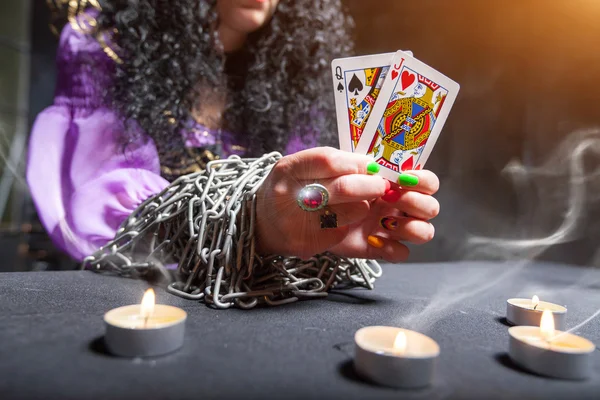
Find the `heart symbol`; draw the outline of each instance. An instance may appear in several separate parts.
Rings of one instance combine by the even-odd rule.
[[[404,171],[408,170],[412,170],[414,165],[413,156],[409,156],[411,157],[405,161],[401,166],[401,170]],[[414,74],[413,77],[414,79]]]
[[[392,80],[395,80],[398,75],[398,72],[396,70],[392,70],[391,75]]]
[[[405,70],[402,74],[401,76],[401,80],[402,90],[404,90],[409,86],[415,81],[415,75]]]

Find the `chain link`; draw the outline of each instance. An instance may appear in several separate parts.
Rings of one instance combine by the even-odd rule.
[[[377,261],[344,258],[328,253],[318,254],[308,260],[274,255],[262,257],[255,252],[256,193],[275,163],[282,157],[280,153],[274,152],[255,159],[242,159],[235,155],[227,159],[210,161],[204,171],[181,176],[161,192],[145,201],[126,219],[117,232],[115,238],[83,261],[82,268],[136,278],[142,278],[157,270],[168,276],[168,265],[177,264],[177,279],[168,285],[167,290],[171,293],[190,300],[201,300],[218,308],[237,307],[248,310],[259,304],[276,305],[286,304],[302,299],[325,297],[331,288],[360,286],[372,289],[374,281],[383,273]]]

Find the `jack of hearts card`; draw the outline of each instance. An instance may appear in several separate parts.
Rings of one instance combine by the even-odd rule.
[[[392,181],[396,181],[401,171],[422,168],[430,155],[460,89],[459,84],[406,53],[399,50],[394,56],[378,97],[355,151],[373,156],[376,162],[383,166],[379,174]]]

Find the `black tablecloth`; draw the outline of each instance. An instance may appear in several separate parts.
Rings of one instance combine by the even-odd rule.
[[[399,398],[416,399],[459,398],[472,399],[495,398],[600,398],[600,350],[594,353],[594,378],[582,382],[562,381],[542,377],[520,370],[507,358],[508,334],[504,321],[506,298],[538,294],[541,299],[568,305],[567,327],[573,327],[593,314],[600,306],[600,270],[549,264],[525,264],[472,263],[410,264],[384,267],[384,276],[377,281],[375,290],[356,289],[334,293],[324,300],[308,300],[274,308],[214,310],[198,302],[181,299],[161,290],[157,290],[157,302],[182,307],[189,313],[184,347],[176,353],[155,359],[122,359],[106,355],[103,346],[103,315],[108,309],[139,302],[147,283],[83,271],[64,272],[0,273],[0,398],[81,399],[171,399],[248,398],[274,399],[303,398]],[[366,325],[393,325],[416,329],[431,336],[440,344],[441,352],[434,384],[429,388],[416,391],[387,389],[363,381],[356,377],[352,367],[353,337],[356,330]],[[575,330],[595,343],[600,343],[600,317]]]

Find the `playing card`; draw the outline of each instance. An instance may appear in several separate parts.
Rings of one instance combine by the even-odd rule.
[[[430,155],[459,91],[459,84],[418,60],[405,52],[397,51],[392,60],[391,66],[383,83],[378,98],[372,110],[355,151],[373,156],[382,167],[379,174],[392,181],[396,181],[401,171],[422,168]]]
[[[358,142],[377,98],[394,53],[381,54],[337,59],[332,61],[332,69],[340,148],[345,151],[353,152]],[[411,51],[406,53],[412,56]]]

